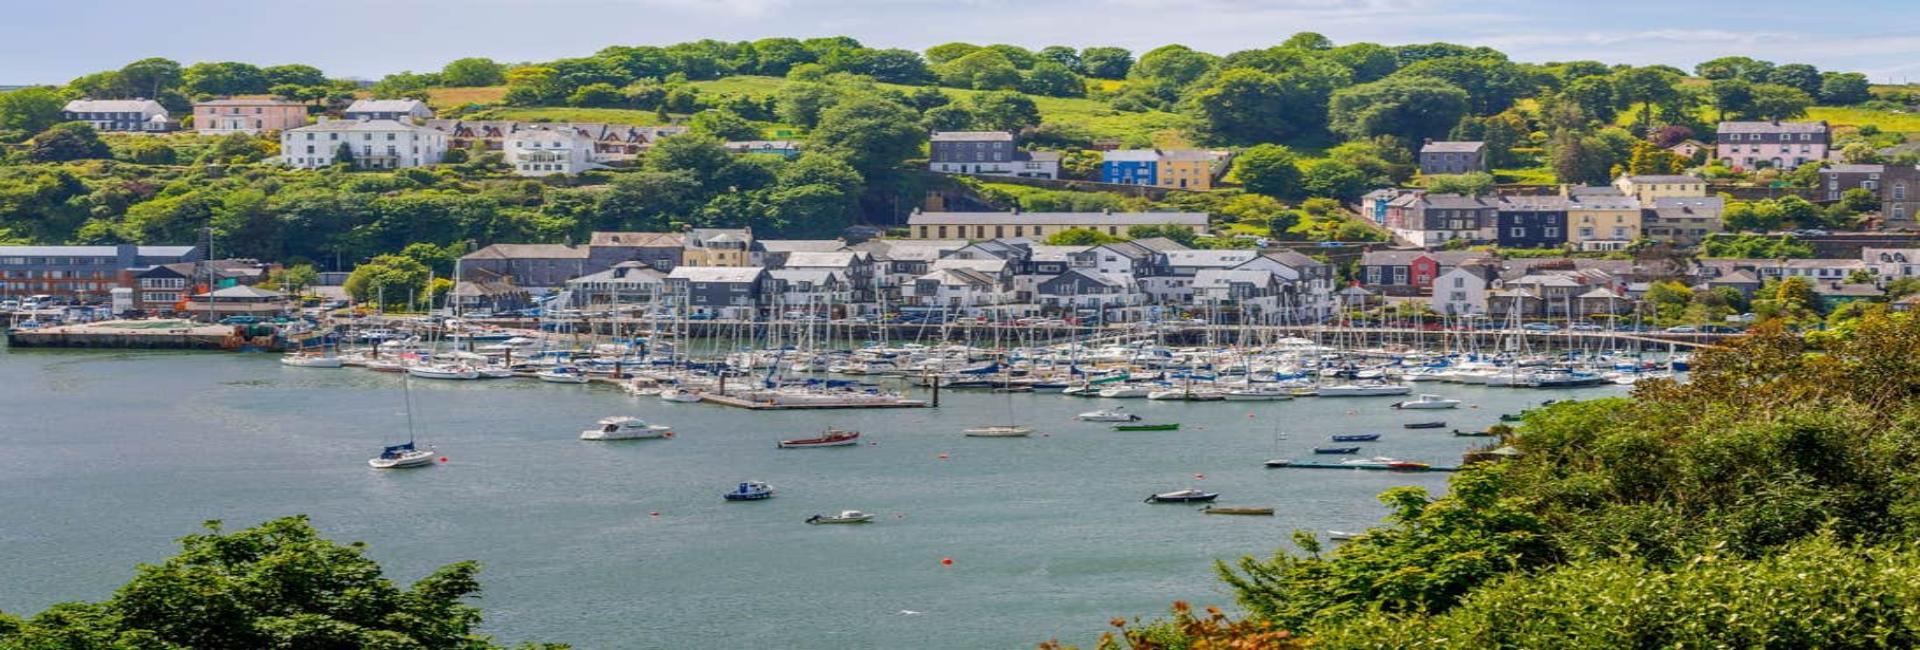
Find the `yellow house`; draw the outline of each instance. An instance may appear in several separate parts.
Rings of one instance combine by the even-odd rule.
[[[1161,187],[1202,191],[1212,189],[1216,173],[1220,171],[1228,156],[1224,152],[1201,150],[1170,150],[1161,152],[1158,163],[1157,185]]]
[[[1677,175],[1623,175],[1615,180],[1614,186],[1624,194],[1634,198],[1644,205],[1650,206],[1659,198],[1687,198],[1708,196],[1706,181],[1697,177]]]
[[[1088,229],[1112,236],[1125,237],[1131,227],[1143,225],[1171,225],[1186,228],[1198,234],[1206,234],[1208,222],[1207,213],[1139,212],[1135,213],[1085,212],[1024,213],[1019,211],[1005,212],[916,212],[908,218],[909,233],[912,239],[954,239],[985,240],[1007,238],[1026,238],[1038,241],[1060,232],[1071,229]]]
[[[1562,194],[1568,201],[1567,224],[1568,242],[1583,251],[1621,250],[1642,236],[1642,204],[1637,198],[1607,187],[1562,187]]]
[[[743,267],[753,265],[754,239],[750,228],[742,229],[692,229],[685,238],[682,266],[731,267]]]

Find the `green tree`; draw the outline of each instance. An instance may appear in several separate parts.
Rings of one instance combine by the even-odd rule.
[[[1131,68],[1128,76],[1165,83],[1174,88],[1184,87],[1198,80],[1213,69],[1219,59],[1213,55],[1195,51],[1183,45],[1167,45],[1150,51],[1140,56],[1139,60]]]
[[[1694,69],[1695,75],[1711,80],[1740,79],[1755,83],[1765,82],[1774,67],[1772,63],[1743,56],[1724,56],[1697,64]]]
[[[975,94],[970,101],[970,110],[976,125],[983,129],[1016,132],[1039,125],[1041,118],[1040,112],[1031,98],[1016,92],[997,91]]]
[[[1042,61],[1037,63],[1024,74],[1020,87],[1022,91],[1033,94],[1057,97],[1081,97],[1086,95],[1086,82],[1064,64],[1052,61]]]
[[[1192,246],[1198,238],[1197,234],[1185,227],[1169,225],[1138,225],[1128,228],[1127,235],[1128,239],[1166,238],[1187,246]]]
[[[506,82],[505,67],[488,58],[478,57],[455,59],[444,66],[440,74],[442,83],[452,87],[468,87],[497,86]]]
[[[1050,235],[1046,240],[1046,245],[1065,246],[1084,246],[1125,241],[1120,237],[1112,236],[1090,228],[1069,228]]]
[[[933,108],[925,112],[922,123],[927,130],[935,132],[944,131],[963,131],[971,129],[976,122],[973,112],[963,106],[957,105],[947,105]]]
[[[995,50],[981,49],[948,62],[935,65],[934,69],[942,85],[958,88],[981,90],[1010,90],[1018,87],[1022,79],[1021,71],[1001,53]]]
[[[1212,81],[1193,94],[1187,104],[1200,121],[1204,133],[1214,140],[1227,143],[1268,142],[1320,131],[1325,123],[1327,102],[1335,87],[1345,85],[1348,78],[1345,70],[1331,63],[1319,62],[1277,74],[1250,69],[1231,69],[1214,76]]]
[[[619,89],[609,83],[600,82],[581,86],[574,90],[567,98],[566,103],[571,106],[590,107],[616,107],[626,100],[626,95]]]
[[[1297,157],[1288,147],[1275,144],[1263,144],[1249,148],[1234,160],[1235,175],[1248,191],[1276,198],[1286,198],[1300,195],[1302,191],[1302,176]]]
[[[1680,76],[1659,67],[1649,66],[1624,69],[1614,74],[1613,83],[1621,105],[1640,105],[1639,132],[1644,133],[1651,130],[1654,106],[1672,101],[1680,94],[1676,87]]]
[[[1483,196],[1491,194],[1496,186],[1495,179],[1489,174],[1477,172],[1460,175],[1438,175],[1426,177],[1426,186],[1429,191],[1439,194],[1451,194],[1467,196]]]
[[[1812,96],[1796,88],[1773,84],[1757,84],[1752,88],[1751,113],[1754,117],[1765,120],[1784,120],[1804,116],[1808,107],[1813,103]]]
[[[1851,73],[1828,72],[1823,73],[1819,94],[1822,103],[1830,105],[1854,105],[1866,102],[1872,98],[1870,80],[1862,73]]]
[[[1371,185],[1366,173],[1352,164],[1336,159],[1314,159],[1301,166],[1301,185],[1306,196],[1334,198],[1345,201],[1358,199]]]
[[[1815,66],[1797,63],[1780,65],[1770,72],[1766,80],[1768,83],[1786,86],[1798,89],[1811,96],[1819,94],[1822,86],[1822,77],[1820,72]]]
[[[809,137],[809,145],[814,150],[839,156],[871,183],[881,179],[892,178],[902,162],[921,153],[927,138],[912,110],[893,102],[870,98],[858,98],[843,102],[826,111]]]
[[[65,101],[56,91],[45,87],[29,87],[0,93],[0,131],[10,131],[26,134],[39,133],[60,122]]]
[[[423,295],[430,272],[427,266],[414,258],[403,255],[386,254],[377,256],[355,267],[342,287],[357,302],[380,301],[383,308],[406,305],[409,298]]]
[[[139,60],[128,64],[118,71],[119,80],[128,88],[149,98],[160,98],[168,91],[179,86],[183,78],[183,68],[176,62],[165,58],[153,57]]]
[[[198,95],[229,95],[266,93],[272,84],[259,67],[250,64],[235,62],[194,63],[182,72],[183,87],[188,93]]]
[[[981,47],[973,44],[960,42],[952,42],[928,48],[925,53],[925,58],[933,65],[942,65],[980,51]]]
[[[112,154],[110,149],[101,139],[93,127],[83,122],[68,122],[55,125],[38,134],[28,143],[27,158],[37,162],[56,162],[85,159],[109,158]]]
[[[1441,138],[1469,112],[1469,99],[1466,92],[1444,81],[1427,77],[1385,79],[1342,89],[1332,94],[1330,108],[1330,129],[1353,139],[1364,139],[1382,135],[1395,137],[1407,146],[1424,140]]]
[[[761,137],[760,129],[744,118],[733,112],[725,109],[710,109],[695,114],[688,123],[692,131],[712,136],[722,140],[755,140]]]
[[[498,647],[477,632],[481,610],[462,601],[479,593],[478,564],[469,561],[446,565],[405,589],[390,582],[359,545],[342,545],[323,539],[304,517],[287,517],[228,534],[217,521],[206,523],[207,532],[182,538],[182,552],[160,564],[142,565],[132,579],[104,603],[63,603],[19,625],[0,630],[0,648],[88,647],[251,648],[399,648],[481,649]]]
[[[261,74],[264,78],[264,82],[269,88],[278,85],[311,86],[322,86],[327,84],[328,80],[323,72],[315,66],[300,64],[285,64],[287,65],[270,66],[262,69]]]
[[[1133,55],[1126,49],[1117,47],[1088,47],[1081,51],[1079,57],[1081,70],[1088,76],[1103,79],[1124,79],[1133,65]]]

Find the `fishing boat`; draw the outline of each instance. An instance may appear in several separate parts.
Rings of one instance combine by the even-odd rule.
[[[1313,449],[1314,454],[1333,455],[1342,455],[1353,454],[1359,452],[1361,448],[1360,446],[1352,446],[1348,447],[1317,447]]]
[[[1490,430],[1470,431],[1462,431],[1457,429],[1452,431],[1452,435],[1458,437],[1494,437],[1496,434]]]
[[[562,366],[556,366],[551,368],[544,369],[535,373],[536,377],[543,382],[567,384],[586,384],[589,380],[587,376],[577,368]]]
[[[856,510],[845,510],[835,515],[827,515],[815,514],[804,521],[809,524],[850,524],[869,523],[874,519],[874,515]]]
[[[1269,401],[1290,400],[1294,398],[1293,390],[1285,386],[1273,385],[1260,385],[1228,390],[1224,393],[1224,400],[1229,401]]]
[[[599,421],[597,428],[581,431],[580,440],[603,441],[666,438],[674,436],[670,426],[664,425],[652,424],[635,417],[623,416],[605,418]]]
[[[283,365],[291,367],[308,368],[340,368],[344,366],[344,360],[336,356],[300,354],[282,356],[279,361]]]
[[[1275,513],[1273,508],[1243,507],[1226,507],[1209,505],[1201,510],[1204,514],[1227,515],[1260,516],[1271,516]]]
[[[861,434],[856,431],[851,431],[828,428],[823,435],[817,437],[782,440],[777,443],[777,448],[815,448],[848,446],[857,445]]]
[[[434,365],[426,366],[413,366],[406,368],[406,372],[411,376],[424,379],[449,380],[468,380],[477,379],[481,376],[478,371],[470,367],[455,365],[444,366]]]
[[[1358,397],[1404,395],[1411,392],[1411,387],[1407,385],[1397,384],[1377,383],[1379,384],[1346,384],[1320,387],[1317,391],[1317,397]]]
[[[1456,408],[1461,404],[1461,400],[1444,398],[1437,395],[1421,394],[1416,399],[1399,402],[1391,406],[1397,409],[1449,409]]]
[[[1427,422],[1417,422],[1402,424],[1405,429],[1420,429],[1443,428],[1447,425],[1445,421],[1429,421]]]
[[[694,391],[682,388],[673,388],[664,390],[659,395],[660,399],[670,402],[681,403],[695,403],[701,401],[702,399],[699,393]]]
[[[1166,423],[1164,424],[1122,424],[1113,426],[1113,430],[1118,431],[1172,431],[1177,430],[1182,426],[1178,423]]]
[[[1142,419],[1139,415],[1124,412],[1120,409],[1101,409],[1094,411],[1081,413],[1076,416],[1077,420],[1092,422],[1127,422],[1138,421]]]
[[[728,501],[752,501],[769,499],[774,496],[774,491],[767,483],[756,481],[740,482],[735,489],[723,494],[723,498]]]
[[[1032,431],[1030,427],[1014,425],[993,425],[964,429],[963,434],[968,437],[1028,437]]]
[[[1198,489],[1189,489],[1151,495],[1144,500],[1148,503],[1191,503],[1210,502],[1218,498],[1219,494]]]
[[[1337,442],[1366,442],[1378,440],[1383,434],[1373,433],[1371,434],[1341,434],[1329,436],[1331,440]]]

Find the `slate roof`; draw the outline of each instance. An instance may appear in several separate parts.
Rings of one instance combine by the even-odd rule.
[[[79,99],[70,101],[64,106],[64,111],[77,112],[137,112],[141,113],[152,112],[163,114],[167,112],[158,102],[150,99],[114,100]]]
[[[590,246],[662,247],[684,247],[684,238],[680,233],[600,231],[591,233]]]
[[[922,212],[909,216],[909,225],[987,225],[1010,224],[1079,225],[1156,225],[1161,224],[1205,226],[1208,222],[1207,213],[1153,212],[1106,213],[1102,212]]]
[[[678,266],[668,275],[668,279],[695,282],[734,283],[744,283],[756,281],[766,271],[759,267]]]
[[[47,246],[30,245],[26,246],[0,246],[0,256],[107,257],[115,257],[119,254],[116,246]],[[139,256],[172,257],[186,256],[196,249],[192,246],[137,246],[135,254]]]
[[[426,106],[423,102],[413,99],[359,99],[350,104],[345,112],[349,113],[370,112],[387,112],[406,113],[410,112],[417,106]]]
[[[467,254],[461,259],[586,259],[590,252],[589,248],[557,244],[494,244]]]
[[[931,134],[930,140],[935,142],[982,141],[1013,141],[1013,134],[1005,131],[948,131],[944,132],[936,131]]]
[[[1717,133],[1774,133],[1787,132],[1796,133],[1809,132],[1822,133],[1828,131],[1828,125],[1825,121],[1811,122],[1777,122],[1755,121],[1732,121],[1719,123]]]
[[[1484,149],[1486,143],[1478,141],[1436,141],[1427,143],[1421,148],[1421,153],[1475,153]]]

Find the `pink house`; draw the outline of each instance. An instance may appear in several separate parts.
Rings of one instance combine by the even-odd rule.
[[[263,98],[259,99],[222,99],[196,103],[193,108],[193,128],[200,134],[220,135],[234,133],[257,134],[272,131],[282,131],[307,125],[307,106],[300,102]]]

